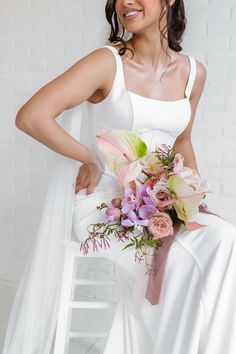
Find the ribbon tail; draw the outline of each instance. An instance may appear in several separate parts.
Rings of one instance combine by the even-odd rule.
[[[147,284],[146,293],[146,298],[153,306],[159,303],[163,280],[165,267],[166,262],[169,251],[177,233],[180,229],[180,224],[176,223],[176,227],[173,235],[171,235],[162,239],[163,242],[160,248],[154,249],[151,273],[149,275],[149,279]],[[211,214],[217,216],[221,218],[220,216],[210,211],[205,204],[199,206],[199,211],[203,213]]]
[[[148,301],[153,305],[155,305],[159,303],[160,295],[162,287],[164,272],[167,256],[174,240],[176,235],[176,231],[174,234],[163,238],[162,240],[163,242],[161,246],[157,249],[154,249],[152,263],[146,290],[146,294],[145,296]]]
[[[133,300],[131,305],[133,314],[137,317],[140,313],[141,307],[141,303],[144,296],[149,302],[153,305],[159,304],[162,287],[165,268],[167,257],[172,244],[175,238],[177,233],[181,230],[181,222],[176,222],[174,229],[174,234],[161,239],[162,245],[158,248],[151,247],[151,251],[148,256],[152,258],[151,263],[151,269],[148,275],[145,269],[145,264],[138,265],[141,267],[137,271],[136,275],[136,279],[133,290]],[[199,206],[199,212],[210,214],[217,216],[223,219],[222,217],[210,211],[204,203]]]
[[[152,262],[151,271],[149,275],[149,278],[146,290],[146,298],[153,306],[159,303],[162,287],[165,268],[167,257],[172,244],[177,234],[181,229],[181,221],[176,221],[174,225],[174,233],[168,236],[161,239],[162,243],[161,247],[154,249]]]
[[[215,213],[210,211],[205,203],[203,203],[199,205],[199,212],[205,213],[207,214],[214,215],[222,219],[224,219],[224,218]]]

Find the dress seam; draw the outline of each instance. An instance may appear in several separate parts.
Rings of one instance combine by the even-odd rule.
[[[201,297],[200,299],[204,307],[205,302],[206,294],[205,286],[204,285],[204,281],[203,270],[199,261],[197,257],[191,249],[182,241],[181,242],[178,238],[174,238],[191,257],[194,260],[195,264],[196,265],[200,275],[201,279],[201,287],[202,285],[201,292]]]

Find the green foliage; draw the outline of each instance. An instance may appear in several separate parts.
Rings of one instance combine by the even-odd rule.
[[[143,247],[141,246],[143,246],[147,245],[151,247],[158,248],[162,243],[161,241],[157,239],[149,238],[148,239],[144,238],[144,234],[140,234],[139,236],[130,237],[129,240],[131,240],[131,242],[125,246],[122,250],[124,250],[131,247],[135,247],[136,250]],[[140,236],[140,240],[139,238]]]

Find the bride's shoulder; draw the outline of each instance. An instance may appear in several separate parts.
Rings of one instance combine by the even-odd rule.
[[[180,62],[181,62],[182,69],[188,72],[189,72],[189,68],[190,64],[189,59],[190,61],[190,57],[193,59],[196,64],[196,79],[199,80],[205,81],[207,74],[207,70],[205,65],[199,60],[194,57],[190,54],[187,54],[179,53]]]
[[[88,53],[88,57],[89,56],[99,59],[103,59],[103,60],[108,62],[109,60],[113,55],[111,52],[112,51],[105,46],[101,46],[92,50]],[[108,46],[111,47],[111,45]]]
[[[114,55],[110,49],[105,46],[100,46],[90,51],[83,59],[90,59],[97,68],[102,69],[103,74],[106,74],[115,70],[116,64],[115,65],[116,60]],[[108,46],[111,47],[111,45]]]
[[[190,57],[193,59],[196,65],[196,69],[195,73],[194,82],[192,90],[191,96],[195,96],[199,99],[205,85],[207,75],[207,71],[206,67],[202,62],[191,55],[188,54],[178,53],[179,66],[181,69],[182,73],[186,78],[187,81],[190,73]]]

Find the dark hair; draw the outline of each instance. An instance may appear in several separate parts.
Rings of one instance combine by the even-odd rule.
[[[161,16],[159,22],[159,27],[161,35],[161,43],[163,50],[163,38],[167,39],[166,34],[167,32],[168,36],[168,46],[173,50],[179,52],[183,49],[180,44],[182,41],[182,37],[186,27],[187,21],[185,14],[184,0],[175,0],[174,4],[170,7],[168,0],[162,0],[162,11]],[[126,46],[126,42],[123,38],[125,31],[125,29],[118,19],[115,9],[116,0],[107,0],[105,8],[106,18],[110,25],[111,29],[109,40],[111,43],[116,42],[122,42],[123,46],[119,50],[119,54],[122,55],[128,50],[132,51],[134,56],[133,50]],[[160,24],[162,19],[167,11],[167,22],[164,28],[161,31]],[[119,36],[120,26],[122,26],[122,32],[121,36]]]

